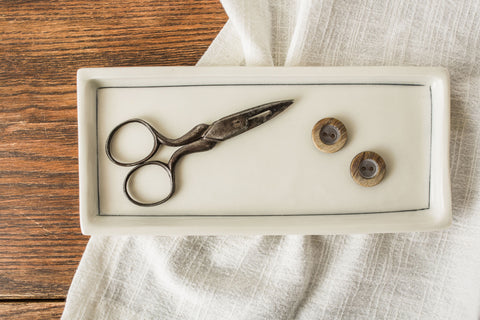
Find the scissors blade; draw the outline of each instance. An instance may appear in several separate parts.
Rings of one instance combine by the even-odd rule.
[[[282,112],[295,102],[293,99],[291,100],[285,100],[268,103],[244,110],[234,114],[222,118],[212,123],[209,129],[205,132],[203,136],[205,139],[209,139],[217,141],[223,141],[238,135],[256,127],[270,120]]]

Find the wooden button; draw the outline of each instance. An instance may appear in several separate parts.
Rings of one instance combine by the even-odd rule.
[[[312,138],[315,145],[318,149],[324,152],[331,153],[337,152],[339,150],[344,146],[347,140],[347,132],[346,128],[342,122],[337,119],[333,118],[324,118],[316,123],[312,130]]]
[[[386,170],[386,166],[385,162],[381,156],[374,152],[370,151],[366,151],[356,155],[351,163],[350,168],[351,175],[354,181],[360,185],[367,187],[372,187],[380,183],[384,177]]]

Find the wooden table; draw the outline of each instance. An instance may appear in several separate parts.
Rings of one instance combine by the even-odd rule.
[[[149,1],[145,0],[107,1],[13,1],[3,0],[0,9],[1,60],[0,65],[0,318],[19,319],[47,319],[58,318],[62,312],[67,291],[88,239],[80,234],[78,212],[77,113],[76,106],[76,69],[85,67],[176,65],[194,65],[226,22],[227,18],[219,2],[212,0]]]

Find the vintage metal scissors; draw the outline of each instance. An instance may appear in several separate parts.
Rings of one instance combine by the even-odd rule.
[[[181,157],[191,153],[206,151],[212,149],[218,142],[223,141],[236,136],[260,125],[266,122],[285,110],[295,101],[292,100],[282,100],[284,101],[271,102],[238,112],[222,118],[214,122],[210,125],[204,124],[197,125],[184,135],[176,139],[171,139],[164,136],[157,131],[147,122],[141,119],[131,119],[119,124],[112,130],[107,139],[105,148],[107,156],[111,161],[120,166],[132,166],[134,167],[127,175],[124,181],[123,190],[128,199],[135,204],[141,206],[154,206],[165,202],[170,199],[175,191],[175,167]],[[111,145],[114,136],[122,127],[131,123],[137,123],[146,127],[152,135],[154,139],[153,147],[151,151],[147,156],[140,160],[132,162],[121,162],[113,157]],[[143,202],[138,200],[133,197],[128,188],[129,180],[136,171],[145,166],[154,165],[162,167],[167,173],[170,181],[170,191],[164,198],[154,202]],[[150,160],[156,153],[162,144],[167,146],[180,147],[172,155],[167,163],[155,160]]]

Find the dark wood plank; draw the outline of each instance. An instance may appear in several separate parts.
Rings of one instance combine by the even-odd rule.
[[[78,216],[77,118],[76,103],[76,70],[84,66],[194,65],[227,20],[220,3],[216,0],[150,1],[146,0],[102,1],[4,1],[0,2],[0,33],[1,37],[0,72],[0,299],[59,299],[65,297],[73,275],[88,239],[80,234]]]
[[[49,301],[39,301],[37,302],[8,302],[0,303],[0,316],[2,319],[17,320],[29,320],[33,319],[38,320],[43,320],[60,319],[62,313],[64,308],[65,302]]]

